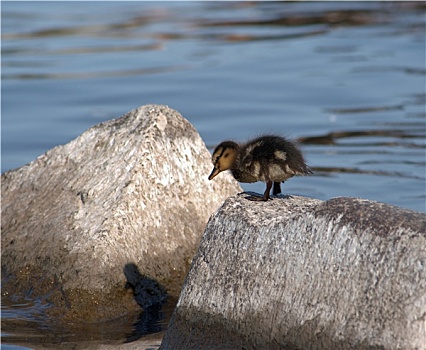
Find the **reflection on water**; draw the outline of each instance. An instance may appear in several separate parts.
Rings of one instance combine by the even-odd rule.
[[[54,320],[46,318],[43,312],[48,306],[36,301],[30,300],[13,302],[8,298],[2,297],[2,349],[7,344],[19,344],[23,346],[34,346],[43,344],[43,348],[55,349],[59,344],[72,348],[78,348],[78,344],[84,344],[88,342],[109,343],[113,341],[120,343],[136,341],[144,336],[161,332],[165,330],[177,300],[172,298],[162,305],[156,304],[141,312],[137,312],[112,320],[97,323],[75,324],[63,324],[59,318]]]
[[[36,344],[41,344],[45,347],[55,348],[59,344],[74,347],[83,342],[106,342],[117,341],[126,343],[135,341],[144,336],[161,332],[165,330],[170,319],[172,312],[177,301],[174,297],[168,298],[165,290],[158,282],[141,274],[135,264],[129,263],[122,269],[128,283],[122,289],[133,288],[135,301],[141,306],[143,311],[137,310],[133,313],[116,319],[93,323],[66,323],[59,317],[48,317],[45,312],[51,307],[43,298],[31,299],[31,292],[23,299],[15,295],[2,294],[2,342],[27,345]]]
[[[210,149],[224,139],[245,140],[262,133],[274,132],[298,139],[315,176],[292,179],[282,187],[285,194],[299,194],[325,200],[337,196],[363,197],[425,212],[425,67],[425,4],[421,2],[317,2],[172,2],[83,2],[2,2],[2,171],[21,166],[53,147],[70,141],[92,125],[118,116],[143,104],[152,103],[166,104],[182,113],[197,129]],[[132,341],[147,334],[165,329],[175,301],[169,300],[161,307],[155,306],[149,311],[94,325],[63,325],[44,317],[44,301],[2,296],[2,340],[14,344],[69,344],[78,348],[81,341]],[[264,184],[243,184],[243,189],[263,193]]]
[[[166,320],[165,315],[162,310],[162,305],[156,304],[149,307],[142,312],[139,316],[137,320],[133,324],[133,328],[131,333],[126,336],[126,343],[135,341],[146,335],[160,332],[166,329],[164,325],[168,323],[169,319]],[[166,323],[164,324],[165,319]]]

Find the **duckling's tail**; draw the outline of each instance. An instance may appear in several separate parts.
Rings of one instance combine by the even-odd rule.
[[[314,174],[312,170],[307,166],[306,165],[306,169],[304,175],[313,175]]]

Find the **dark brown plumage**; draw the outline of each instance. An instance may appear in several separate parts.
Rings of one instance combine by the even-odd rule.
[[[296,175],[307,175],[313,173],[306,164],[302,154],[295,143],[279,136],[271,135],[264,135],[243,144],[239,144],[233,141],[224,141],[215,148],[212,157],[214,168],[209,177],[209,181],[222,171],[230,169],[236,181],[247,183],[262,181],[266,183],[266,190],[263,197],[250,197],[251,200],[257,200],[266,201],[270,199],[269,194],[273,184],[273,195],[281,193],[280,183]]]

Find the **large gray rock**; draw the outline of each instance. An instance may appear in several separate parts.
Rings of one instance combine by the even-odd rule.
[[[403,349],[426,349],[426,215],[373,201],[347,198],[336,198],[325,202],[301,197],[283,198],[261,203],[248,201],[241,194],[227,200],[210,220],[206,229],[184,285],[177,305],[160,349]]]
[[[88,320],[116,317],[136,307],[131,291],[124,291],[126,280],[138,288],[145,277],[151,279],[150,285],[162,285],[169,294],[177,296],[208,219],[212,212],[218,208],[225,198],[240,191],[239,185],[229,176],[224,176],[219,183],[206,180],[211,168],[210,155],[195,128],[177,112],[165,106],[146,105],[114,120],[96,125],[68,144],[56,147],[27,165],[3,174],[1,178],[3,295],[41,296],[54,305],[50,313]]]

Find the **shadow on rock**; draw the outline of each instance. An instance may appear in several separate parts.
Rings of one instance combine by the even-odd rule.
[[[124,268],[123,271],[127,280],[125,288],[131,288],[133,289],[135,301],[144,309],[133,326],[133,332],[126,337],[126,343],[134,341],[145,335],[159,332],[163,330],[162,321],[165,317],[162,311],[162,307],[167,299],[167,294],[162,286],[155,280],[147,277],[141,274],[137,266],[133,263],[127,263]]]

